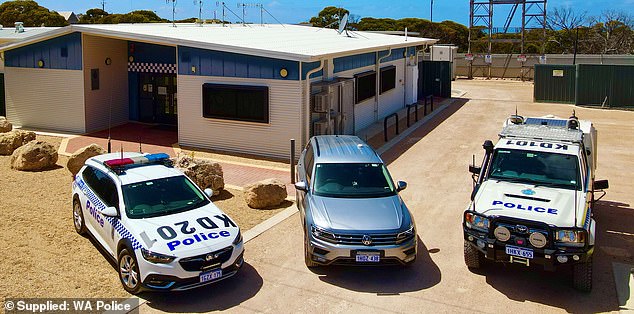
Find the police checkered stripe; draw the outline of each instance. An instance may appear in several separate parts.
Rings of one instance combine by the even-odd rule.
[[[176,73],[176,64],[154,63],[132,62],[128,62],[128,72],[140,72],[161,73]]]
[[[143,248],[142,244],[131,234],[119,220],[114,217],[108,217],[104,216],[105,220],[112,225],[115,230],[122,238],[127,239],[131,242],[132,248],[134,250],[141,248]],[[106,207],[96,195],[89,189],[84,181],[79,179],[75,181],[79,188],[86,196],[95,207],[95,208],[101,211]]]

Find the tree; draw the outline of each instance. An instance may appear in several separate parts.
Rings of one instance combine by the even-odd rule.
[[[337,28],[341,19],[345,14],[349,14],[349,11],[343,8],[339,8],[332,6],[330,6],[325,8],[319,12],[317,17],[311,17],[310,22],[314,27],[322,27]]]
[[[17,22],[23,22],[25,26],[39,27],[40,26],[63,26],[68,25],[67,21],[55,11],[51,11],[44,7],[40,6],[37,2],[29,0],[17,0],[13,1],[7,1],[0,5],[0,24],[5,25],[13,25]]]
[[[600,48],[600,51],[595,51],[605,54],[624,54],[631,53],[634,48],[634,18],[630,15],[624,12],[609,10],[604,12],[600,15],[592,18],[593,27],[591,27],[593,36],[591,38],[595,40]]]
[[[585,12],[581,13],[578,13],[571,8],[554,8],[549,14],[547,18],[548,38],[547,46],[550,50],[549,53],[573,53],[575,48],[575,42],[577,41],[579,29],[587,20]]]
[[[110,14],[101,9],[97,8],[93,8],[86,11],[86,13],[81,15],[79,21],[80,24],[98,24],[105,17],[109,15]]]

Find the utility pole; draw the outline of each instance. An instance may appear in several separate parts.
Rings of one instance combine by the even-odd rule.
[[[434,0],[431,0],[430,11],[430,21],[433,22],[433,8]]]
[[[105,7],[106,1],[104,0],[102,1],[101,2],[103,12],[104,10],[105,12]]]

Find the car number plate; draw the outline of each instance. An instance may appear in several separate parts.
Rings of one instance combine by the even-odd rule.
[[[217,270],[213,270],[206,272],[204,272],[199,275],[200,283],[202,283],[214,280],[222,277],[222,269],[215,269]]]
[[[380,262],[380,253],[378,252],[358,252],[355,257],[356,262],[367,262],[376,263]]]
[[[511,246],[506,246],[505,250],[507,255],[510,255],[525,258],[532,259],[533,257],[533,252],[532,250]]]

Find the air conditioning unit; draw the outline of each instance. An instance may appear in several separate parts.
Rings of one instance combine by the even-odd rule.
[[[323,119],[318,121],[314,122],[313,127],[313,135],[327,135],[328,133],[329,126],[329,122],[327,119]]]
[[[316,112],[321,113],[325,113],[329,111],[331,106],[330,103],[331,94],[327,92],[320,92],[322,93],[315,94],[313,97],[313,111]]]

